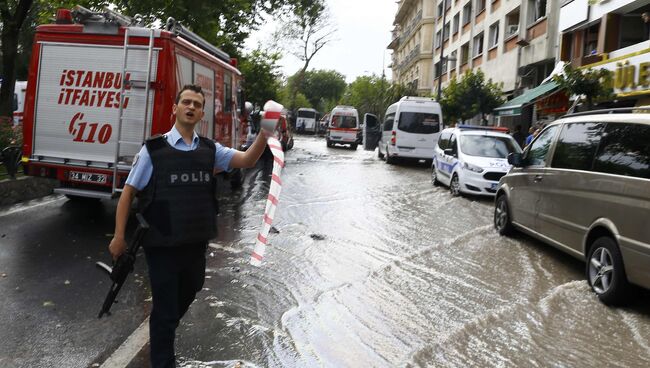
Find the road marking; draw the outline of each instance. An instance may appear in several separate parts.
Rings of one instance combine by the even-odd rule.
[[[58,201],[65,198],[64,196],[60,195],[53,195],[41,198],[18,203],[13,205],[9,206],[6,211],[0,212],[0,217],[9,215],[31,209]]]
[[[123,368],[128,366],[128,365],[133,359],[142,349],[149,340],[149,316],[142,323],[100,367],[101,368]]]

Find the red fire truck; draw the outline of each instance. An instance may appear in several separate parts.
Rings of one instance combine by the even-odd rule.
[[[136,154],[147,137],[169,131],[173,124],[172,105],[180,86],[191,83],[200,85],[205,93],[205,117],[197,126],[197,132],[230,147],[240,148],[246,138],[247,123],[245,117],[241,75],[235,59],[170,18],[162,30],[144,27],[139,16],[131,18],[112,11],[96,12],[78,6],[70,10],[62,9],[57,12],[56,23],[38,26],[35,36],[26,95],[23,126],[24,141],[22,161],[27,175],[55,178],[61,183],[56,192],[72,197],[113,198],[121,191]],[[238,172],[232,178],[242,180]]]

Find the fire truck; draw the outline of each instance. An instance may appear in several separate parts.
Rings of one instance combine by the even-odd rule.
[[[60,186],[54,190],[71,198],[114,198],[121,192],[135,157],[147,137],[168,132],[174,124],[172,106],[178,91],[183,85],[192,83],[201,86],[205,95],[205,116],[196,128],[198,134],[211,138],[223,145],[239,149],[245,143],[247,126],[242,87],[242,76],[237,67],[237,61],[183,26],[171,17],[161,29],[145,27],[140,16],[129,17],[107,9],[98,13],[76,5],[73,9],[58,9],[55,24],[40,25],[36,30],[27,86],[23,123],[24,144],[22,161],[26,175],[58,179]],[[229,173],[234,185],[241,183],[241,172]]]

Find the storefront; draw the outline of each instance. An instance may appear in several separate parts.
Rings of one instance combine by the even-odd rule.
[[[493,114],[498,115],[498,120],[497,125],[509,128],[512,131],[516,126],[520,125],[523,132],[527,132],[530,127],[534,124],[541,123],[546,123],[567,111],[568,107],[568,98],[564,92],[560,90],[558,84],[551,80],[549,80],[536,87],[528,90],[519,96],[494,109]]]

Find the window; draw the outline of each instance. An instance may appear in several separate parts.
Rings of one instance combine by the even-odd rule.
[[[471,20],[471,2],[468,2],[463,8],[463,25],[469,24]]]
[[[526,161],[527,165],[536,166],[546,166],[546,157],[554,137],[556,134],[558,127],[556,124],[556,126],[552,126],[544,130],[531,145],[529,149],[526,154]]]
[[[450,65],[450,69],[453,70],[456,68],[457,62],[457,51],[453,51],[450,55],[449,61]]]
[[[437,31],[439,32],[436,32],[435,41],[435,47],[437,48],[441,46],[441,31]]]
[[[476,10],[477,14],[484,10],[485,10],[486,4],[486,0],[476,0]]]
[[[448,22],[443,28],[443,40],[446,41],[449,39],[450,33],[450,22]]]
[[[546,16],[547,0],[528,0],[529,25]]]
[[[453,133],[449,141],[448,148],[452,150],[452,155],[457,155],[458,151],[457,142],[457,136],[454,134]]]
[[[345,115],[334,115],[331,120],[330,126],[336,128],[356,128],[357,126],[357,120],[355,116]]]
[[[224,77],[224,98],[223,111],[226,112],[231,112],[232,110],[232,76],[229,74],[225,74]]]
[[[560,134],[555,150],[551,166],[555,168],[561,168],[579,170],[591,170],[592,165],[599,143],[604,124],[600,123],[575,123],[564,125]]]
[[[483,49],[484,37],[483,33],[478,34],[475,38],[474,36],[473,45],[473,56],[478,56],[482,54],[483,53]]]
[[[508,38],[518,33],[519,29],[519,9],[517,9],[507,15],[506,16],[506,22],[505,37]]]
[[[460,24],[460,12],[453,17],[452,35],[458,33]]]
[[[588,28],[585,33],[585,39],[584,44],[583,55],[587,56],[588,55],[595,55],[597,52],[598,37],[600,26],[600,22]]]
[[[409,112],[402,112],[399,118],[398,129],[405,132],[423,134],[432,134],[440,131],[440,118],[438,114]]]
[[[447,132],[443,132],[440,136],[437,143],[438,147],[443,150],[447,148],[448,148],[449,141],[450,139],[451,133]]]
[[[385,118],[383,128],[384,131],[391,131],[393,127],[393,125],[395,113],[390,113],[385,116]]]
[[[462,65],[468,62],[469,58],[469,42],[468,42],[461,46],[461,65]]]
[[[499,22],[497,22],[492,25],[491,25],[489,29],[489,33],[488,48],[491,48],[497,45],[498,45],[499,33]]]
[[[605,129],[601,146],[594,163],[594,171],[619,175],[650,179],[650,139],[650,126],[646,125],[626,123],[609,123]]]
[[[440,17],[444,14],[443,13],[444,1],[440,1],[438,4],[437,9],[437,16]]]
[[[460,149],[465,155],[493,158],[507,158],[509,153],[520,152],[519,146],[514,139],[507,137],[490,136],[480,135],[462,135],[460,141]]]

